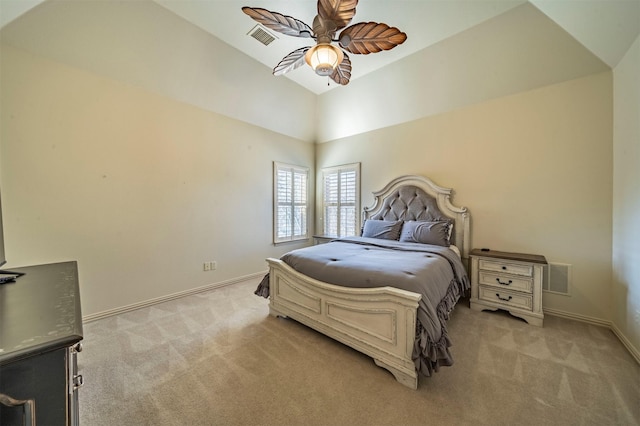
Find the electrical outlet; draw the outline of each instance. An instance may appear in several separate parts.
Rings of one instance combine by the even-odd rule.
[[[217,267],[217,263],[218,262],[214,261],[203,262],[203,270],[206,271],[211,271],[216,269]]]

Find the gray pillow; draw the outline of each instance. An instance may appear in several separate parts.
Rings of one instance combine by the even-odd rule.
[[[382,239],[397,240],[399,236],[403,221],[366,220],[363,227],[362,237],[377,238]]]
[[[437,221],[433,222],[423,221],[406,221],[402,227],[400,238],[400,242],[411,242],[436,245],[448,247],[450,244],[450,235],[451,223],[447,221]]]

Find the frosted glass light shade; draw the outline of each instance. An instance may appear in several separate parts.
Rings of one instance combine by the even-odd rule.
[[[344,55],[342,51],[338,47],[325,43],[320,43],[308,50],[304,57],[306,61],[319,76],[330,76],[338,65],[342,62]]]

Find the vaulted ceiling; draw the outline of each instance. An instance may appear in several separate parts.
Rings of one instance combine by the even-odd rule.
[[[611,68],[616,65],[640,33],[640,0],[458,0],[446,1],[412,0],[395,1],[383,0],[361,0],[352,23],[371,21],[381,22],[400,28],[409,36],[406,42],[392,50],[369,55],[350,55],[353,65],[352,81],[399,60],[524,5],[531,4],[541,13],[545,15],[594,55]],[[275,33],[276,40],[266,46],[248,35],[256,23],[240,11],[240,6],[260,7],[295,17],[311,25],[317,9],[316,0],[248,0],[244,5],[235,0],[153,0],[159,5],[272,69],[288,53],[300,47],[310,45],[310,41]],[[27,18],[35,11],[47,5],[49,16],[41,16],[45,21],[56,15],[56,7],[51,7],[51,0],[1,0],[0,5],[0,24],[4,27],[22,15]],[[337,87],[334,83],[318,76],[305,66],[277,78],[289,78],[313,93],[320,94]],[[113,3],[125,3],[117,0],[109,0]],[[21,36],[29,37],[26,31]]]
[[[320,143],[426,117],[505,96],[613,70],[640,35],[640,0],[360,0],[353,22],[376,21],[396,26],[407,33],[408,41],[392,50],[369,55],[350,55],[354,70],[348,86],[339,86],[317,75],[306,65],[277,78],[270,71],[289,52],[309,43],[303,39],[281,35],[267,47],[247,34],[256,24],[239,9],[244,3],[233,0],[0,0],[1,44],[78,69],[83,70],[298,139]],[[285,13],[309,23],[316,12],[315,0],[257,0],[245,4]]]

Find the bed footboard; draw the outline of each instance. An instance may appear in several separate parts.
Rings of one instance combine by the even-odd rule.
[[[279,259],[270,258],[266,260],[270,267],[270,314],[274,316],[286,316],[302,323],[373,358],[376,364],[390,371],[399,383],[416,390],[418,380],[412,354],[416,330],[417,308],[422,295],[391,287],[369,288],[355,288],[343,287],[325,283],[306,276],[296,271]]]

